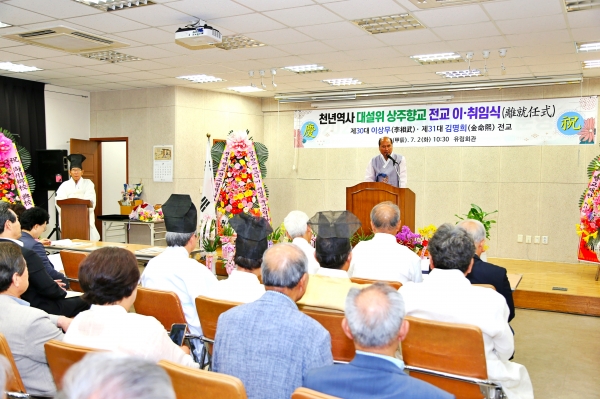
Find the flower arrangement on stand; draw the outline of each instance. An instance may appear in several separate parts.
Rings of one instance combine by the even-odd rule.
[[[222,244],[222,257],[225,264],[225,268],[228,275],[231,274],[235,267],[234,257],[235,253],[235,242],[236,236],[235,232],[231,226],[228,223],[223,226],[221,233],[220,240]]]
[[[413,233],[407,225],[402,226],[401,231],[396,235],[396,239],[399,244],[403,245],[419,255],[422,259],[429,256],[429,254],[427,250],[428,242],[431,238],[437,229],[433,224],[432,224],[422,228],[418,228],[418,233]]]
[[[598,232],[600,225],[600,156],[596,156],[590,163],[587,170],[590,181],[586,189],[579,200],[580,214],[580,221],[576,225],[576,230],[579,237],[579,244],[578,259],[591,262],[599,262],[600,244],[600,238]]]
[[[125,190],[121,191],[122,197],[120,201],[120,205],[127,206],[137,205],[138,200],[141,203],[140,197],[143,191],[143,186],[142,182],[137,184],[133,185],[124,184],[124,189]]]
[[[221,243],[220,236],[216,232],[216,221],[211,219],[207,219],[203,221],[205,224],[210,223],[210,228],[206,230],[209,233],[204,237],[200,237],[200,248],[205,258],[205,265],[212,273],[216,275],[217,250]]]
[[[147,203],[143,203],[134,207],[132,211],[129,215],[129,220],[137,220],[143,222],[154,222],[165,219],[161,208],[156,210],[155,208]]]
[[[9,203],[22,203],[26,208],[30,208],[34,206],[32,195],[35,189],[35,182],[32,176],[24,172],[31,164],[31,156],[28,151],[24,147],[17,143],[13,135],[5,129],[0,128],[0,200]]]

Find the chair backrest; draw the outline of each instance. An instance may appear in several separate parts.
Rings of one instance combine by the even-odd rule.
[[[336,361],[345,362],[349,362],[355,357],[355,349],[354,342],[346,336],[342,328],[341,324],[344,317],[344,313],[340,311],[299,305],[299,309],[305,314],[316,320],[318,322],[330,333],[333,359]]]
[[[487,288],[494,289],[492,290],[496,291],[496,289],[493,285],[489,284],[472,284],[473,286],[477,286]]]
[[[12,371],[12,375],[8,379],[6,385],[6,391],[12,392],[27,393],[25,388],[19,372],[16,366],[16,364],[10,348],[6,339],[4,335],[0,333],[0,355],[5,356],[8,360],[11,366]],[[0,387],[0,395],[3,391],[3,387]]]
[[[354,283],[363,284],[373,284],[377,282],[382,282],[388,284],[397,290],[402,286],[402,283],[395,281],[391,281],[375,280],[360,278],[355,277],[351,277],[351,281]]]
[[[402,343],[402,353],[404,362],[408,366],[414,366],[457,375],[487,380],[487,371],[483,338],[481,330],[476,326],[433,321],[411,317],[406,317],[410,325],[409,331],[406,338]],[[425,374],[411,371],[410,375],[428,382],[461,398],[471,399],[484,397],[478,386],[470,383]]]
[[[165,360],[161,360],[158,364],[165,369],[171,379],[172,383],[177,399],[218,399],[222,398],[233,399],[247,399],[245,388],[241,380],[236,377],[219,373],[191,368],[184,366]]]
[[[300,387],[295,390],[292,394],[291,399],[340,399],[340,398],[309,389],[308,388]]]
[[[99,351],[100,350],[96,349],[70,344],[55,340],[50,340],[44,344],[48,364],[58,390],[62,389],[62,380],[64,375],[71,366],[81,360],[87,353]]]
[[[218,318],[221,314],[236,306],[240,305],[240,303],[219,300],[201,296],[195,298],[196,309],[199,317],[200,323],[202,329],[203,337],[209,340],[214,341],[216,333]],[[208,345],[208,349],[210,354],[212,355],[212,345]]]
[[[179,297],[174,292],[145,288],[138,285],[137,295],[134,304],[134,308],[136,313],[156,318],[164,327],[169,332],[173,323],[187,323]]]
[[[82,261],[87,257],[88,253],[75,251],[65,250],[60,251],[60,255],[64,270],[66,276],[69,281],[70,285],[70,289],[74,291],[83,292],[79,283],[78,277],[78,273],[79,267]]]

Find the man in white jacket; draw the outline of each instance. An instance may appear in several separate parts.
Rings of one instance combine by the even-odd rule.
[[[407,316],[445,322],[474,325],[481,329],[483,336],[488,375],[489,379],[502,385],[504,391],[509,399],[534,399],[531,380],[526,369],[523,365],[508,361],[514,351],[514,338],[508,323],[509,310],[505,298],[493,289],[473,286],[465,276],[471,271],[475,249],[473,241],[465,230],[449,224],[440,226],[429,243],[431,273],[426,280],[421,284],[409,283],[402,286],[399,291],[404,298]]]

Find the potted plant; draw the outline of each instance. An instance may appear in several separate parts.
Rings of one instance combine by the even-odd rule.
[[[496,220],[490,219],[486,219],[491,215],[498,212],[498,210],[489,213],[482,210],[479,206],[475,204],[471,204],[471,208],[467,214],[463,214],[464,218],[456,214],[454,215],[461,220],[470,219],[476,220],[480,221],[483,225],[485,229],[486,233],[486,239],[489,240],[490,238],[490,232],[492,223],[496,223]],[[485,253],[488,247],[486,243],[484,248],[484,252],[481,256],[482,260],[486,261],[487,257]]]

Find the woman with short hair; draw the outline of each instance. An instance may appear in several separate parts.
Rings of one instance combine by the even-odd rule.
[[[83,299],[92,305],[90,310],[80,313],[73,321],[63,342],[100,349],[136,355],[157,362],[164,359],[188,366],[199,367],[189,355],[189,350],[185,347],[179,347],[170,340],[165,329],[156,318],[128,312],[135,301],[140,274],[135,256],[129,250],[113,247],[105,247],[94,251],[81,262],[79,273],[79,282],[84,292]]]

